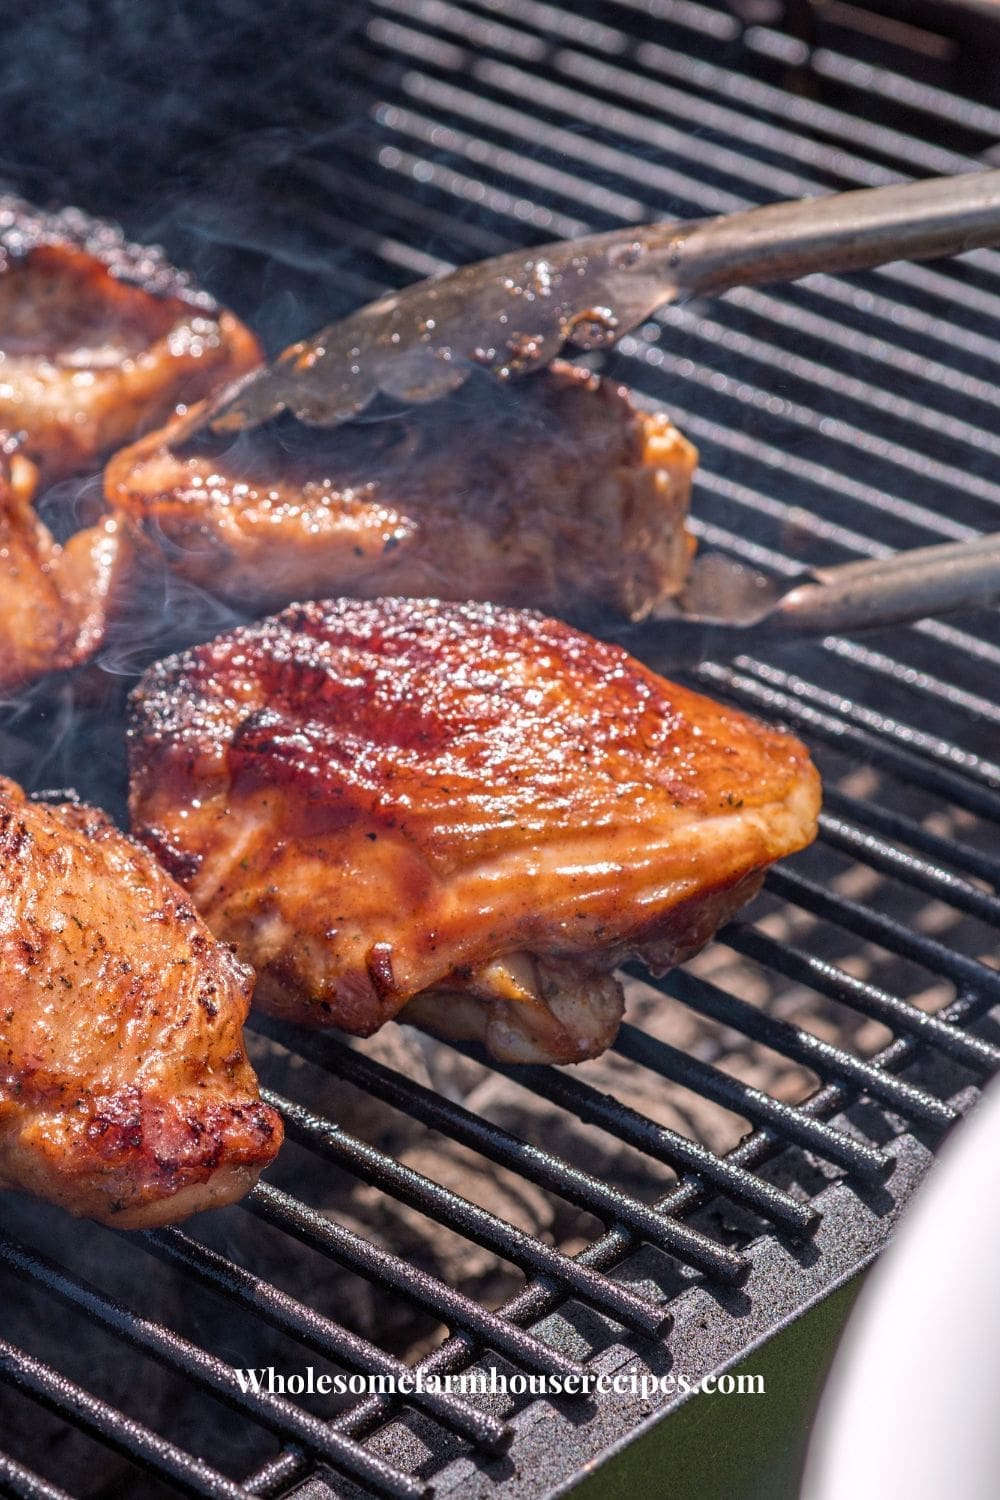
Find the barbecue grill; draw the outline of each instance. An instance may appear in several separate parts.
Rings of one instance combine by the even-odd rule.
[[[1000,665],[995,613],[850,639],[834,637],[701,664],[692,677],[710,693],[793,727],[812,747],[828,788],[819,844],[769,875],[764,896],[698,960],[660,981],[632,974],[643,1024],[626,1023],[615,1046],[616,1093],[594,1083],[593,1069],[507,1068],[403,1034],[442,1086],[373,1048],[255,1018],[251,1043],[268,1099],[283,1111],[290,1146],[246,1203],[177,1228],[126,1236],[69,1221],[45,1206],[6,1202],[0,1237],[0,1493],[43,1500],[80,1496],[409,1496],[421,1493],[534,1497],[562,1492],[603,1461],[609,1484],[628,1442],[651,1452],[683,1396],[626,1394],[605,1401],[439,1394],[326,1401],[241,1389],[233,1370],[266,1365],[399,1375],[406,1361],[426,1375],[494,1367],[508,1374],[681,1370],[690,1380],[731,1369],[847,1286],[879,1251],[942,1138],[1000,1064],[997,972]],[[562,8],[540,0],[371,0],[295,65],[274,61],[269,89],[238,91],[223,122],[255,220],[217,213],[200,187],[179,208],[128,194],[131,154],[123,141],[121,202],[111,204],[133,234],[154,226],[214,289],[281,341],[407,280],[506,249],[652,218],[703,216],[773,200],[996,164],[1000,110],[980,49],[1000,45],[984,6],[911,21],[844,4],[715,8],[688,0],[626,0]],[[671,310],[621,343],[610,366],[644,400],[662,405],[702,449],[694,516],[700,543],[781,575],[997,529],[1000,254],[979,250],[958,260],[754,291]],[[108,806],[121,796],[120,769],[101,706],[42,695],[2,710],[3,770],[32,786],[71,784]],[[444,1148],[557,1206],[555,1234],[534,1233],[475,1200],[433,1163]],[[693,1017],[697,1043],[679,1047],[647,1022],[655,987],[662,1012]],[[464,1255],[508,1267],[499,1306],[461,1273]],[[712,1130],[676,1130],[644,1104],[662,1094],[698,1122],[714,1108]],[[477,1112],[464,1098],[489,1077],[524,1114]],[[413,1254],[405,1214],[440,1227],[443,1250]],[[337,1211],[351,1179],[366,1185],[373,1227]],[[393,1145],[410,1134],[424,1144],[419,1171]],[[39,194],[41,165],[11,185]],[[278,129],[294,84],[296,129]],[[378,1217],[382,1196],[403,1206],[395,1219]],[[104,663],[127,686],[131,663]]]

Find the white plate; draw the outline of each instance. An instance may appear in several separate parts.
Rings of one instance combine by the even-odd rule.
[[[821,1403],[809,1453],[801,1500],[951,1500],[997,1500],[1000,1495],[1000,1091],[994,1086],[949,1140],[903,1219],[898,1235],[866,1282],[849,1323]]]

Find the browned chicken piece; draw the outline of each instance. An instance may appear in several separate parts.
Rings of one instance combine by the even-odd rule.
[[[131,547],[120,520],[109,516],[71,536],[64,546],[58,545],[32,509],[38,471],[21,453],[0,451],[0,692],[18,689],[47,672],[74,667],[90,657],[103,642],[109,602],[126,569]]]
[[[257,1001],[280,1017],[369,1035],[393,1016],[448,1036],[480,1039],[502,1060],[571,1062],[596,1055],[613,1041],[622,1014],[622,991],[611,969],[632,954],[660,973],[695,953],[758,888],[767,866],[815,837],[819,780],[803,746],[789,736],[659,677],[621,650],[540,615],[486,606],[385,599],[303,604],[154,666],[134,693],[130,738],[132,826],[191,893],[209,926],[258,969]]]
[[[181,404],[193,403],[260,362],[261,352],[255,338],[241,323],[166,262],[158,249],[126,243],[116,226],[93,220],[75,209],[46,214],[9,195],[0,195],[0,429],[22,436],[24,452],[40,466],[45,482],[94,467],[104,454],[167,420]]]
[[[485,375],[448,397],[392,418],[356,421],[333,431],[307,427],[285,417],[232,439],[191,431],[199,416],[183,419],[114,456],[106,471],[106,496],[164,549],[174,568],[207,590],[244,604],[269,607],[342,592],[363,598],[386,594],[490,600],[582,618],[597,610],[637,618],[684,583],[694,542],[685,529],[696,451],[663,414],[636,411],[625,388],[564,364],[504,388]]]
[[[142,847],[116,829],[101,812],[78,804],[45,805],[28,799],[17,785],[0,777],[0,1186],[22,1190],[99,1221],[128,1229],[162,1225],[246,1194],[283,1139],[280,1118],[262,1102],[242,1041],[253,976],[206,928],[183,893]]]

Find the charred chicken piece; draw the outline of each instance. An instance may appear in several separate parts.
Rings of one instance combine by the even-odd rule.
[[[130,736],[132,826],[187,888],[212,929],[258,969],[257,999],[264,1008],[295,1021],[368,1035],[394,1016],[447,1036],[481,1039],[500,1060],[570,1062],[597,1055],[613,1041],[622,1013],[622,991],[610,971],[632,954],[660,973],[696,952],[757,889],[769,863],[809,843],[815,834],[820,782],[798,741],[653,674],[625,652],[537,614],[479,605],[384,599],[303,604],[156,665],[135,690]]]
[[[0,195],[0,429],[21,435],[25,453],[40,466],[45,482],[94,467],[103,454],[170,418],[180,403],[195,402],[259,363],[262,355],[255,338],[240,322],[168,264],[157,249],[129,244],[115,226],[93,220],[73,208],[48,215],[8,195]]]
[[[109,601],[126,568],[131,548],[119,519],[109,516],[73,535],[60,547],[32,509],[38,471],[21,453],[0,451],[0,692],[17,689],[48,672],[77,666],[95,652],[104,638]]]
[[[230,439],[195,430],[199,416],[180,420],[114,456],[106,471],[106,497],[165,549],[173,567],[212,593],[266,607],[343,592],[362,598],[388,594],[483,600],[536,607],[582,619],[597,610],[638,618],[684,582],[694,543],[685,528],[696,451],[663,415],[637,411],[624,388],[564,364],[505,388],[484,375],[447,398],[390,419],[357,421],[332,431],[304,426],[288,416]]]
[[[214,940],[182,892],[142,847],[118,831],[101,812],[81,805],[32,803],[14,783],[0,777],[0,1185],[29,1192],[78,1214],[127,1229],[161,1225],[246,1194],[283,1139],[280,1118],[261,1101],[240,1033],[250,1004],[253,977],[225,945]]]

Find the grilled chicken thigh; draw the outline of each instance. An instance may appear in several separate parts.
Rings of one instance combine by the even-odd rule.
[[[127,565],[130,549],[120,521],[110,516],[74,534],[63,546],[58,545],[32,509],[38,471],[21,453],[0,451],[0,693],[20,688],[42,674],[78,665],[92,654],[103,641],[109,600]]]
[[[661,972],[694,953],[757,888],[768,864],[814,838],[820,786],[806,751],[795,739],[660,678],[621,650],[537,614],[485,606],[384,599],[304,604],[156,665],[135,691],[130,732],[131,810],[135,831],[189,890],[210,927],[258,969],[257,1001],[279,1016],[367,1035],[394,1016],[449,1036],[479,1038],[501,1060],[573,1062],[600,1053],[616,1035],[623,995],[610,970],[633,953]]]
[[[334,431],[311,428],[285,417],[232,439],[191,432],[194,418],[181,419],[113,457],[106,471],[106,495],[165,551],[174,568],[214,594],[267,607],[341,592],[364,598],[384,594],[491,600],[582,617],[598,608],[637,618],[684,582],[693,544],[685,525],[696,452],[664,415],[636,411],[623,388],[565,364],[504,388],[485,375],[445,399],[392,418],[354,422]]]
[[[281,1144],[281,1120],[260,1098],[240,1033],[250,1002],[252,976],[226,946],[213,939],[183,893],[143,848],[119,832],[100,811],[74,804],[49,806],[30,801],[15,784],[0,777],[0,1185],[26,1191],[79,1214],[128,1229],[163,1224],[245,1195]]]
[[[260,362],[261,354],[255,337],[233,316],[166,263],[158,250],[126,243],[117,227],[96,221],[73,209],[47,215],[8,195],[0,195],[0,429],[22,436],[25,453],[40,466],[45,481],[94,467],[100,456],[166,420],[180,404],[196,401]]]

